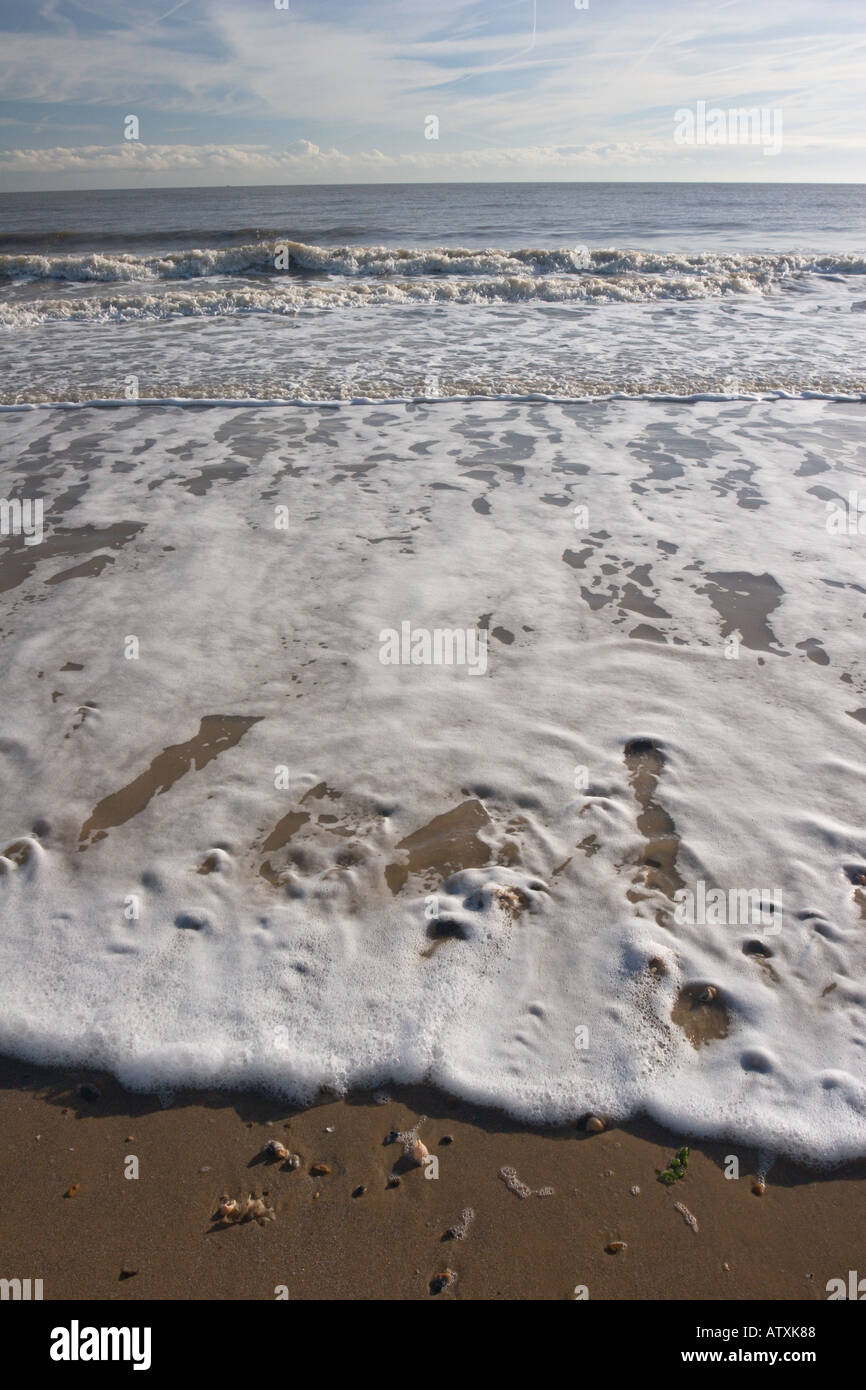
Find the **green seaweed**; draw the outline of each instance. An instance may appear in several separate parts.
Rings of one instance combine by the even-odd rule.
[[[687,1146],[683,1146],[673,1157],[667,1170],[655,1170],[659,1181],[666,1186],[670,1186],[685,1177],[690,1151]]]

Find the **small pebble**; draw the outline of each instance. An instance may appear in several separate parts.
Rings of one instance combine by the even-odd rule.
[[[622,1252],[627,1249],[627,1243],[623,1241],[611,1241],[605,1248],[607,1253],[614,1255]]]
[[[451,1285],[456,1281],[457,1276],[455,1272],[449,1268],[447,1268],[435,1276],[430,1283],[430,1292],[435,1295],[438,1294]]]
[[[444,1146],[449,1145],[453,1143],[453,1136],[449,1135],[444,1135],[440,1140],[440,1144]]]
[[[355,1188],[351,1194],[353,1198],[359,1198],[365,1193],[366,1189],[364,1185],[360,1185]]]
[[[64,1198],[73,1198],[78,1192],[80,1188],[80,1184],[75,1183],[64,1193]]]
[[[634,1196],[639,1196],[641,1190],[639,1186],[635,1185],[630,1188],[630,1194]]]
[[[765,1184],[761,1181],[757,1181],[752,1187],[752,1192],[755,1196],[762,1197],[766,1191]]]
[[[119,1277],[121,1281],[136,1276],[139,1272],[138,1268],[129,1267],[125,1267],[121,1269]]]
[[[595,1134],[602,1132],[605,1128],[603,1120],[597,1116],[591,1116],[586,1120],[585,1127],[586,1133]]]
[[[211,1171],[211,1167],[207,1165],[200,1167],[198,1171],[203,1174]]]
[[[394,1175],[388,1179],[386,1186],[389,1189],[399,1187],[401,1181],[398,1176]]]
[[[330,1175],[331,1169],[327,1164],[321,1163],[316,1163],[311,1166],[310,1171],[311,1175],[316,1176],[323,1176]]]

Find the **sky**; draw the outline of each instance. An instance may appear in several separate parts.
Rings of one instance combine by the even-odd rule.
[[[547,0],[129,0],[0,0],[0,189],[14,190],[255,184],[510,180],[692,180],[862,182],[866,165],[866,5],[863,0]],[[710,111],[760,107],[781,134],[780,149],[768,155],[762,144],[677,142],[677,111],[696,111],[702,101]]]

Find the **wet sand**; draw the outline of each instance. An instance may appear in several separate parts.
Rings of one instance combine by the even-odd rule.
[[[290,1299],[573,1299],[578,1285],[593,1299],[824,1300],[827,1281],[862,1266],[862,1212],[866,1161],[822,1176],[779,1161],[769,1171],[763,1196],[755,1195],[759,1155],[733,1145],[701,1144],[643,1123],[590,1135],[578,1128],[538,1131],[425,1088],[391,1089],[387,1103],[367,1095],[325,1100],[301,1112],[262,1096],[215,1094],[156,1098],[129,1094],[104,1075],[33,1068],[8,1060],[0,1063],[0,1222],[4,1278],[42,1278],[45,1299],[274,1299],[282,1285]],[[222,1194],[243,1200],[252,1192],[274,1210],[274,1220],[227,1225],[214,1219]],[[418,1135],[438,1161],[438,1178],[427,1178],[388,1133],[412,1130],[424,1114]],[[692,1147],[685,1178],[666,1187],[656,1178],[684,1143]],[[302,1157],[299,1169],[262,1157],[271,1139]],[[725,1179],[725,1159],[738,1154],[741,1177]],[[124,1177],[131,1155],[138,1159],[138,1179]],[[436,1279],[449,1270],[457,1277],[437,1293]],[[448,1234],[463,1221],[463,1239]]]

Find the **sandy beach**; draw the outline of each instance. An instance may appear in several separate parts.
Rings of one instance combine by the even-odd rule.
[[[102,1075],[34,1069],[6,1060],[0,1070],[0,1205],[4,1274],[43,1279],[45,1300],[260,1299],[341,1300],[573,1300],[580,1285],[590,1300],[824,1300],[827,1281],[861,1265],[864,1163],[823,1175],[778,1161],[768,1172],[763,1196],[755,1196],[759,1157],[734,1145],[692,1145],[685,1177],[668,1188],[656,1178],[689,1136],[666,1134],[656,1126],[637,1124],[590,1135],[576,1128],[535,1131],[426,1088],[392,1091],[387,1101],[364,1094],[296,1111],[259,1096],[211,1094],[160,1100],[126,1093]],[[229,1225],[213,1220],[223,1194],[243,1199],[252,1193],[273,1209],[274,1220]],[[429,1179],[388,1135],[413,1128],[424,1114],[418,1135],[439,1162],[438,1177]],[[296,1171],[262,1153],[274,1139],[302,1158]],[[726,1158],[739,1157],[739,1179],[725,1179]],[[124,1177],[131,1155],[138,1159],[138,1179]],[[452,1271],[454,1281],[438,1290],[437,1280]]]

